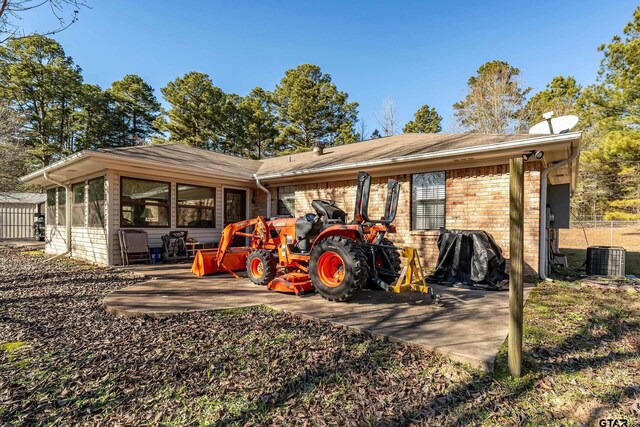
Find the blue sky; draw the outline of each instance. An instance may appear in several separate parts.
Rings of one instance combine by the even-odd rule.
[[[159,87],[191,70],[207,73],[225,91],[243,95],[257,85],[272,91],[286,70],[303,63],[314,63],[330,74],[339,88],[360,104],[359,111],[370,132],[377,126],[375,112],[381,110],[384,97],[395,98],[401,124],[411,119],[415,111],[425,103],[435,107],[443,117],[444,131],[452,131],[453,113],[452,104],[465,96],[467,79],[486,61],[500,59],[520,68],[524,84],[540,90],[556,75],[573,75],[583,86],[594,82],[602,55],[596,48],[620,32],[631,17],[638,2],[624,0],[544,1],[306,1],[86,0],[92,8],[81,10],[78,22],[55,37],[82,68],[85,81],[107,87],[127,73],[138,74],[154,87],[160,99]],[[26,17],[22,23],[25,27],[47,28],[54,24],[50,15],[43,9]]]

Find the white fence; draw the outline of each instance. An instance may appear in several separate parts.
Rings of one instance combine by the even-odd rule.
[[[33,230],[32,226],[34,221],[34,213],[38,213],[37,205],[34,204],[0,203],[0,239],[24,239],[33,237]]]

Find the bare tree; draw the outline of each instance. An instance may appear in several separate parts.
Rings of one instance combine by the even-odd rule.
[[[382,129],[383,136],[388,136],[395,135],[399,131],[398,126],[397,108],[394,99],[388,96],[383,102],[383,109],[382,113],[376,113],[376,118],[378,123]]]
[[[526,96],[531,89],[522,87],[519,80],[520,70],[503,61],[491,61],[482,65],[478,70],[477,75],[469,78],[468,83],[469,92],[463,100],[453,105],[458,125],[468,131],[489,134],[513,133],[522,131],[523,123],[523,108]]]
[[[368,129],[365,121],[363,120],[359,120],[359,122],[357,134],[359,141],[363,141],[369,139],[369,135],[367,133],[367,129]]]
[[[36,34],[47,35],[51,35],[62,31],[70,26],[77,21],[80,8],[87,7],[85,0],[0,0],[0,44],[10,39],[25,37]],[[53,28],[27,32],[18,24],[23,17],[28,12],[41,7],[49,9],[56,22],[52,27]]]

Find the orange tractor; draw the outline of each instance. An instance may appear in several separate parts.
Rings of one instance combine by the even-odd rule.
[[[347,222],[347,216],[333,201],[313,200],[312,205],[315,211],[298,218],[277,218],[268,221],[260,217],[228,225],[223,231],[217,250],[198,251],[192,269],[195,274],[200,275],[228,272],[236,276],[234,271],[246,270],[250,281],[276,291],[299,294],[314,290],[330,301],[346,301],[360,289],[367,286],[388,290],[400,276],[401,260],[398,249],[384,235],[395,232],[394,222],[399,196],[400,184],[391,178],[388,183],[384,217],[377,220],[369,219],[368,208],[371,181],[370,174],[359,171],[354,214],[351,222]],[[247,246],[231,248],[231,243],[237,235],[249,241]]]

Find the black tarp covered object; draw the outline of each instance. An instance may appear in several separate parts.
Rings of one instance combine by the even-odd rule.
[[[436,270],[429,278],[432,281],[444,284],[460,284],[485,288],[491,288],[498,289],[496,285],[509,277],[505,270],[505,260],[502,255],[502,251],[491,235],[484,231],[468,230],[450,230],[442,229],[438,241],[439,253]]]

